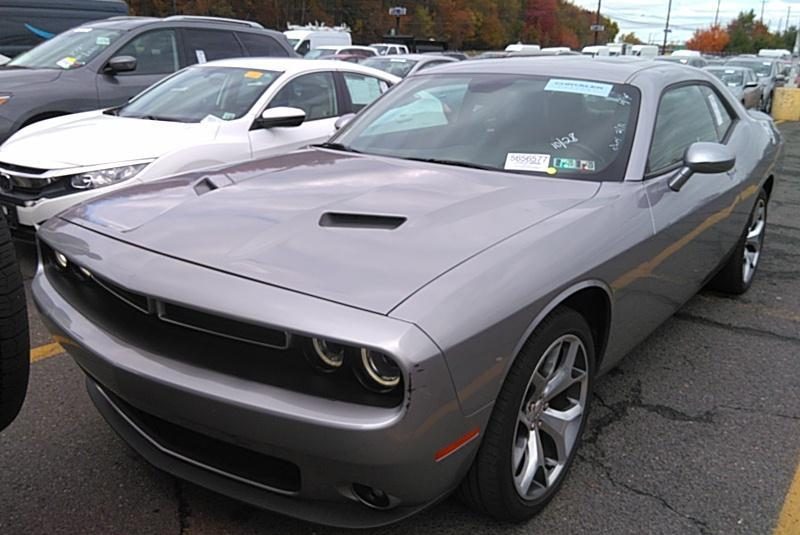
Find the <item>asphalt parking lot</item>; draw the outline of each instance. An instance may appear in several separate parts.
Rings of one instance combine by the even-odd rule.
[[[800,413],[800,122],[780,125],[786,136],[785,169],[771,201],[765,253],[751,292],[736,300],[706,292],[697,296],[598,384],[590,425],[578,459],[560,494],[542,514],[525,525],[502,525],[472,512],[452,498],[413,518],[374,533],[612,534],[800,534]],[[129,534],[302,534],[345,533],[262,511],[175,479],[149,466],[118,439],[90,404],[79,370],[50,338],[29,301],[34,351],[29,395],[19,419],[0,435],[0,534],[76,533]],[[20,259],[28,285],[35,265],[32,247],[19,246]]]

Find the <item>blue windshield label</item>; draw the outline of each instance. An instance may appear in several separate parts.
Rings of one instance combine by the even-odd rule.
[[[599,83],[590,81],[563,79],[550,79],[545,87],[545,91],[553,91],[605,97],[609,95],[613,87],[612,84]]]

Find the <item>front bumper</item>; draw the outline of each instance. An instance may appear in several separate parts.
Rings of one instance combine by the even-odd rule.
[[[98,409],[117,432],[150,462],[172,474],[258,506],[315,522],[345,527],[371,527],[398,521],[448,494],[460,481],[473,459],[479,440],[475,440],[436,463],[436,452],[486,422],[487,410],[466,419],[461,413],[447,368],[437,347],[412,324],[234,277],[131,247],[62,221],[46,225],[39,236],[57,247],[74,261],[129,288],[177,302],[189,295],[193,305],[228,314],[244,314],[267,324],[390,350],[405,370],[406,393],[402,405],[390,409],[328,400],[220,373],[134,346],[90,321],[58,293],[41,266],[33,283],[34,300],[55,336],[89,377],[89,392]],[[200,458],[190,451],[177,451],[161,436],[148,430],[147,420],[155,421],[173,437],[180,433],[210,438],[223,451],[261,455],[267,465],[275,460],[279,469],[297,467],[298,485],[274,485],[248,477],[248,471],[229,466],[220,459]],[[379,489],[391,497],[391,507],[380,511],[363,505],[353,493],[353,483]]]

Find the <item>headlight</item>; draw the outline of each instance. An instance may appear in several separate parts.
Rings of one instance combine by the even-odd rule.
[[[146,167],[147,163],[140,163],[142,164],[129,165],[86,172],[71,177],[71,184],[73,188],[83,190],[97,188],[114,184],[134,177]]]
[[[399,384],[401,377],[401,373],[399,368],[395,362],[389,357],[382,353],[364,348],[360,350],[361,356],[361,362],[363,374],[360,375],[365,386],[368,388],[380,391],[386,391],[395,387]]]
[[[315,367],[323,371],[333,371],[339,368],[343,365],[345,358],[345,346],[321,339],[313,338],[309,347],[305,351],[307,357]]]

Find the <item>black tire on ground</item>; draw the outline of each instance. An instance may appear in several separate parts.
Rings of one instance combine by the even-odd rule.
[[[764,202],[764,229],[761,233],[759,251],[759,258],[765,235],[767,218],[768,197],[763,188],[759,193],[751,213],[743,230],[742,234],[731,255],[716,276],[709,282],[708,287],[713,290],[732,295],[740,295],[746,292],[751,286],[759,261],[755,266],[749,280],[745,280],[743,266],[747,235],[750,230],[760,203]]]
[[[17,415],[23,403],[27,389],[30,363],[30,347],[26,301],[23,282],[11,236],[5,218],[0,215],[0,431],[9,425]]]
[[[583,316],[568,307],[560,307],[551,313],[532,333],[510,371],[495,402],[491,418],[485,430],[481,445],[472,466],[458,489],[458,497],[469,506],[505,522],[519,522],[527,520],[535,515],[555,496],[564,480],[575,457],[587,420],[592,392],[595,369],[594,347],[590,328]],[[548,488],[544,495],[535,500],[522,499],[515,486],[512,473],[512,448],[518,423],[518,413],[530,380],[542,357],[551,344],[565,334],[576,335],[585,345],[588,380],[588,393],[575,444],[568,456],[565,466],[554,483]]]

